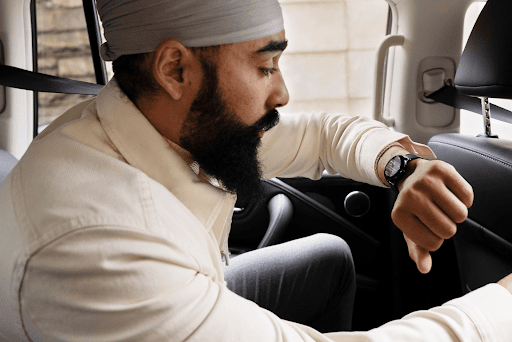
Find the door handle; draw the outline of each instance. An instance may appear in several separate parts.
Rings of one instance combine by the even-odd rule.
[[[389,49],[394,46],[400,46],[404,44],[405,39],[403,35],[387,35],[380,43],[377,48],[374,79],[374,102],[373,117],[374,119],[383,123],[390,127],[395,126],[395,120],[392,118],[384,117],[383,109],[384,83],[385,79],[384,77],[386,64],[384,63]]]

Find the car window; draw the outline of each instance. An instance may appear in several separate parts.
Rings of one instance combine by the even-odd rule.
[[[461,110],[460,131],[461,133],[471,135],[476,135],[484,133],[484,125],[482,116],[465,110]],[[472,29],[479,15],[485,4],[484,2],[474,2],[469,8],[466,14],[464,29],[464,46],[468,39]],[[512,125],[504,122],[492,119],[492,110],[491,112],[491,125],[492,133],[497,135],[502,138],[512,139]],[[490,99],[490,102],[509,110],[512,110],[512,101],[507,99]]]
[[[357,115],[371,116],[375,50],[379,42],[386,34],[388,15],[388,4],[382,0],[317,1],[313,0],[280,0],[284,17],[286,34],[290,44],[280,60],[280,67],[290,94],[290,103],[280,110],[286,112],[315,111],[342,112]]]
[[[37,64],[39,72],[55,76],[78,80],[87,82],[96,83],[95,75],[84,13],[81,0],[34,0],[36,4],[37,50]],[[77,95],[46,93],[38,93],[37,120],[39,132],[58,116],[74,105],[92,96],[85,95]]]
[[[282,6],[289,45],[281,60],[280,64],[290,95],[290,103],[281,110],[285,112],[316,111],[340,112],[370,116],[371,114],[375,49],[378,43],[386,34],[388,15],[388,4],[382,0],[319,1],[315,0],[280,0]],[[90,82],[95,82],[93,66],[81,0],[36,0],[38,60],[38,71],[52,75]],[[89,96],[39,93],[38,124],[40,131],[54,119],[73,105],[90,97]],[[112,63],[106,62],[108,78],[112,78]]]

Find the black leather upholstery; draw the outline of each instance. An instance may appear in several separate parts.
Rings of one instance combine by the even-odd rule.
[[[2,184],[6,177],[9,172],[10,172],[17,162],[17,159],[9,153],[5,151],[0,149],[0,185]]]
[[[498,280],[512,271],[512,141],[487,137],[475,137],[456,134],[442,134],[431,138],[429,145],[440,159],[452,164],[463,177],[472,185],[475,195],[473,206],[469,210],[469,218],[458,226],[458,232],[454,237],[462,288],[464,292]],[[466,95],[481,97],[502,98],[512,99],[512,22],[509,17],[512,10],[512,0],[488,0],[476,23],[460,60],[454,82],[458,91]],[[496,117],[495,118],[509,122],[511,118]]]
[[[503,139],[497,139],[456,134],[443,134],[432,137],[428,144],[440,160],[443,160],[453,165],[462,176],[472,185],[475,195],[473,206],[469,210],[469,219],[459,225],[457,233],[454,238],[463,290],[473,289],[498,280],[512,271],[512,141]]]
[[[498,235],[512,242],[512,141],[503,139],[494,139],[482,137],[476,137],[458,134],[443,134],[435,136],[429,141],[429,145],[440,160],[446,161],[453,165],[457,170],[472,186],[475,193],[474,203],[469,212],[470,219],[488,228]]]
[[[496,282],[512,272],[512,243],[505,240],[488,229],[468,218],[467,220],[458,226],[458,231],[454,240],[457,256],[459,271],[463,293],[476,289],[489,283]]]

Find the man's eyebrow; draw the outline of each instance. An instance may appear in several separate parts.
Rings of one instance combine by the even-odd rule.
[[[285,50],[288,44],[287,40],[278,41],[274,40],[272,40],[265,45],[256,52],[255,55],[258,55],[269,52],[281,51]]]

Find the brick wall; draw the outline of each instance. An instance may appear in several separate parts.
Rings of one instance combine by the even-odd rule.
[[[90,53],[90,48],[81,0],[36,0],[36,9],[38,40],[38,66],[40,72],[56,76],[91,82],[95,82],[94,70]],[[71,95],[47,93],[39,93],[39,126],[47,125],[56,117],[75,104],[91,97],[83,95]]]
[[[325,110],[331,112],[343,112],[360,115],[370,115],[373,78],[375,47],[385,34],[387,17],[387,3],[383,0],[280,0],[283,10],[289,46],[282,58],[280,64],[292,101],[282,110],[288,112]],[[94,74],[81,0],[36,0],[37,8],[39,70],[48,74],[80,80],[94,82]],[[89,96],[53,94],[40,94],[40,125],[47,124],[70,107]]]

